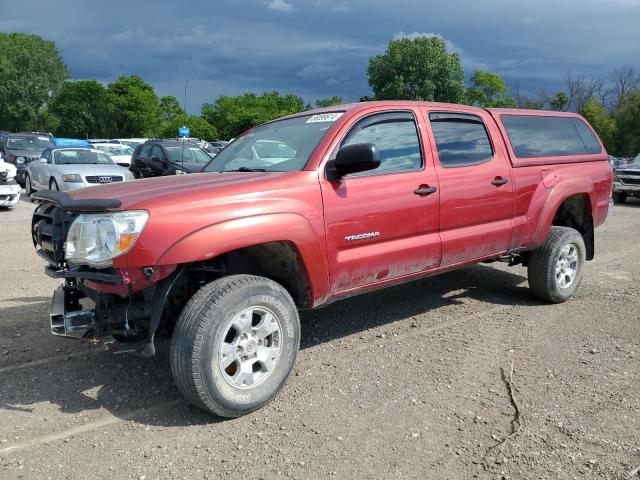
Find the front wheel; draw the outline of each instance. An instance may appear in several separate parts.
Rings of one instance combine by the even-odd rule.
[[[180,315],[173,333],[171,349],[171,368],[175,382],[185,397],[196,406],[222,417],[230,418],[237,417],[257,409],[269,402],[284,386],[296,359],[300,338],[300,324],[297,309],[289,293],[279,284],[266,278],[247,275],[232,275],[212,282],[201,288],[189,301]]]
[[[530,287],[534,294],[543,300],[554,303],[560,303],[569,299],[574,293],[582,280],[583,268],[586,257],[586,250],[583,238],[579,232],[572,228],[553,226],[544,245],[531,253],[528,264],[528,276]]]
[[[25,177],[25,190],[26,194],[28,197],[32,195],[34,192],[32,184],[30,177],[30,175],[26,174]]]
[[[612,197],[614,204],[624,204],[626,200],[627,196],[627,194],[623,192],[613,192]]]

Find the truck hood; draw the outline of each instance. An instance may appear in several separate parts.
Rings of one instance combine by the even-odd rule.
[[[296,175],[304,172],[238,172],[216,173],[208,173],[188,174],[150,178],[85,188],[67,193],[74,199],[117,199],[121,201],[120,209],[143,208],[149,208],[155,202],[162,200],[181,202],[240,194],[248,194],[258,191],[269,190],[280,187],[280,180],[283,175]]]

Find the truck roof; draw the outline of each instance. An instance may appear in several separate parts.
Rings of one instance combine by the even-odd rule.
[[[579,117],[577,113],[545,110],[537,110],[510,108],[488,108],[478,107],[462,104],[457,104],[441,102],[412,101],[408,100],[381,100],[379,101],[372,101],[341,104],[327,107],[317,108],[290,115],[283,118],[289,118],[337,111],[354,112],[378,106],[392,108],[413,107],[417,106],[429,108],[448,107],[464,107],[465,110],[472,109],[487,111],[491,112],[494,116],[504,114],[521,114],[540,116]]]

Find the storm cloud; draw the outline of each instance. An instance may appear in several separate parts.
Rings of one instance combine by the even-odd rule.
[[[511,85],[518,84],[523,91],[560,88],[563,74],[606,76],[612,69],[626,64],[638,68],[640,37],[640,0],[580,0],[515,2],[498,0],[437,2],[430,0],[243,0],[157,2],[149,0],[97,2],[86,0],[23,0],[18,5],[3,9],[0,30],[30,32],[56,42],[75,79],[95,78],[106,83],[122,75],[137,74],[154,85],[160,95],[173,94],[182,101],[185,81],[188,77],[188,111],[198,112],[203,102],[212,102],[219,95],[276,89],[284,93],[297,93],[312,103],[316,98],[340,95],[351,101],[369,93],[366,70],[369,56],[384,52],[389,39],[425,35],[442,37],[450,50],[460,52],[467,77],[477,68],[498,72]]]

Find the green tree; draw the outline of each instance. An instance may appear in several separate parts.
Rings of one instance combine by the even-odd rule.
[[[591,125],[598,134],[608,151],[614,151],[614,142],[616,130],[616,123],[605,108],[595,97],[590,97],[585,103],[579,112]]]
[[[164,122],[168,122],[172,120],[177,116],[181,115],[185,115],[186,113],[175,96],[169,95],[160,98],[160,107],[162,114],[162,119]]]
[[[260,95],[249,93],[239,96],[220,96],[214,104],[207,103],[202,106],[202,115],[208,122],[216,127],[221,137],[227,139],[234,137],[252,127],[283,116],[304,111],[305,105],[301,97],[294,95],[281,95],[276,91],[265,92]]]
[[[615,138],[615,153],[622,156],[634,156],[640,153],[640,90],[633,90],[625,95],[624,99],[616,108],[613,113],[613,118],[617,126]]]
[[[126,137],[138,137],[143,136],[148,137],[156,135],[161,127],[162,117],[158,98],[152,86],[136,75],[121,77],[107,86],[107,99],[110,119],[113,126],[113,136]]]
[[[38,124],[42,113],[51,95],[57,93],[68,76],[68,70],[54,43],[43,39],[36,35],[21,33],[0,33],[0,128],[11,130],[29,130],[35,128]]]
[[[569,97],[563,92],[558,92],[551,100],[549,103],[551,110],[558,111],[565,111],[569,104]]]
[[[448,53],[444,40],[436,37],[420,37],[413,39],[390,40],[386,54],[370,57],[368,68],[369,83],[373,90],[375,98],[379,100],[416,100],[461,103],[465,100],[464,74],[458,53]]]
[[[336,96],[329,98],[319,99],[315,101],[316,106],[321,108],[333,106],[342,104],[343,102],[343,97],[341,96]]]
[[[47,111],[58,119],[58,124],[55,130],[59,136],[82,138],[92,138],[110,136],[111,130],[108,111],[106,88],[100,83],[94,80],[78,80],[64,83],[61,90],[50,102]]]
[[[160,133],[162,137],[178,137],[178,129],[181,127],[189,127],[191,136],[197,138],[211,141],[218,139],[218,133],[215,127],[214,127],[202,117],[193,115],[181,114],[177,115],[168,122],[164,123]]]
[[[471,79],[471,85],[467,90],[467,100],[470,104],[485,107],[490,107],[515,108],[516,104],[515,100],[508,96],[508,89],[503,80],[500,76],[494,73],[480,70],[477,70]]]

